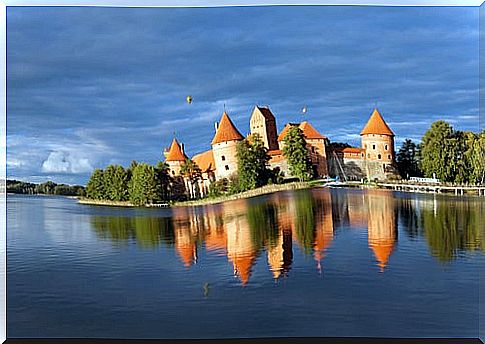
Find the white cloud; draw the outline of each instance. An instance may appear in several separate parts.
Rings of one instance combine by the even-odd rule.
[[[8,158],[6,162],[6,163],[8,167],[21,167],[25,165],[25,162],[21,160],[13,158]]]
[[[68,152],[62,151],[54,151],[49,154],[47,159],[42,163],[42,172],[47,173],[71,173],[73,174],[91,172],[93,168],[88,158],[83,157],[79,157],[72,154]]]

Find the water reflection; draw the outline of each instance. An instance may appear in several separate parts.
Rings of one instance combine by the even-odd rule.
[[[152,248],[160,245],[173,246],[182,264],[188,268],[197,262],[200,249],[224,257],[232,264],[234,273],[244,286],[250,280],[253,266],[260,255],[265,255],[269,270],[275,280],[289,275],[293,261],[295,244],[303,252],[314,259],[316,272],[321,272],[326,253],[336,239],[335,234],[342,230],[367,230],[368,245],[375,258],[376,270],[382,272],[392,263],[391,257],[397,246],[399,226],[409,239],[425,237],[431,253],[441,262],[452,261],[462,250],[482,250],[484,246],[484,230],[479,222],[484,213],[485,201],[478,199],[454,198],[438,199],[427,196],[405,195],[379,190],[355,191],[316,189],[294,192],[284,192],[253,199],[232,201],[219,205],[195,208],[183,207],[171,209],[171,217],[112,217],[92,216],[91,224],[100,237],[107,238],[117,243],[126,243],[131,239],[144,248]]]
[[[395,199],[387,191],[379,190],[374,190],[365,194],[367,207],[368,231],[368,241],[369,245],[375,256],[382,273],[388,262],[396,243],[397,237],[397,221]]]

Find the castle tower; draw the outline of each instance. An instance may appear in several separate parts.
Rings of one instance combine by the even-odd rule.
[[[270,110],[269,107],[263,107],[255,106],[250,119],[250,128],[251,134],[258,134],[261,138],[264,143],[264,146],[270,150],[278,150],[277,131],[276,125],[276,121],[275,117]]]
[[[245,138],[240,133],[232,122],[225,110],[220,121],[216,126],[216,133],[212,141],[212,150],[216,169],[215,174],[216,180],[229,177],[236,172],[238,168],[237,159],[237,152],[236,147],[238,142]]]
[[[181,167],[185,161],[186,161],[187,157],[184,153],[183,149],[176,139],[174,137],[170,148],[166,154],[165,162],[169,165],[169,173],[173,176],[179,176]]]
[[[365,149],[365,160],[373,162],[381,162],[383,165],[390,164],[394,161],[394,134],[384,120],[376,107],[371,115],[366,125],[360,134],[361,136],[362,148]]]

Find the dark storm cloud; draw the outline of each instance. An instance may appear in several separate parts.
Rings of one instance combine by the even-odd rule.
[[[317,129],[332,140],[358,144],[360,131],[376,102],[400,141],[407,137],[418,139],[434,119],[446,119],[459,129],[478,130],[478,8],[319,7],[295,7],[139,9],[129,8],[8,8],[7,80],[8,84],[7,163],[9,177],[40,180],[48,177],[60,181],[85,183],[91,169],[113,163],[128,165],[132,159],[154,163],[161,158],[162,149],[169,144],[174,132],[185,143],[189,155],[208,149],[213,135],[213,122],[219,120],[224,104],[243,135],[248,132],[248,120],[253,104],[269,104],[276,115],[279,129],[287,122],[302,120],[298,110],[305,104],[310,108],[307,117]],[[185,104],[185,97],[190,94],[195,98],[192,105]]]

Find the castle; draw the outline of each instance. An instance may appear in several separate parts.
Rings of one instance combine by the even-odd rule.
[[[270,155],[269,168],[279,168],[287,178],[291,176],[287,160],[283,155],[284,139],[290,127],[295,126],[300,128],[304,136],[309,159],[315,174],[319,177],[333,177],[338,176],[342,179],[355,179],[384,180],[394,173],[393,165],[395,157],[394,148],[394,134],[376,107],[360,134],[361,138],[361,147],[336,148],[331,146],[328,138],[320,133],[307,121],[296,123],[287,123],[278,136],[275,116],[269,108],[255,105],[250,118],[250,133],[247,138],[258,133]],[[225,110],[219,122],[215,122],[215,134],[211,142],[211,149],[196,155],[191,158],[201,170],[202,176],[197,185],[199,191],[202,196],[207,193],[212,182],[230,177],[238,171],[238,163],[236,155],[237,144],[245,138],[236,127]],[[170,147],[164,151],[165,161],[168,165],[170,174],[175,177],[181,177],[181,167],[187,158],[184,147],[174,138]]]

